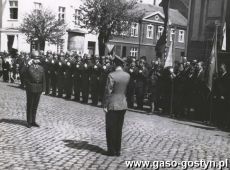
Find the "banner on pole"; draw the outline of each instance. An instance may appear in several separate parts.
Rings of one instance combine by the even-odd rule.
[[[113,50],[114,46],[114,44],[108,43],[106,43],[106,46],[109,52],[109,53]]]

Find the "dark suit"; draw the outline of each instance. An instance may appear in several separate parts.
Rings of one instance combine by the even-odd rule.
[[[27,105],[27,122],[30,123],[35,123],[36,115],[36,113],[40,97],[41,94],[44,90],[45,92],[45,72],[42,66],[38,65],[32,65],[27,68],[25,78],[26,87]]]
[[[146,87],[147,82],[148,72],[147,68],[143,67],[145,68],[139,68],[136,79],[136,100],[138,109],[143,109],[144,99]]]
[[[93,105],[97,105],[99,100],[100,88],[100,76],[102,67],[100,63],[98,63],[93,66],[93,70],[91,76],[91,84],[90,82],[91,90],[91,96]]]
[[[83,66],[81,62],[79,61],[75,63],[74,72],[74,96],[76,101],[80,101],[80,96],[82,84],[82,74]]]
[[[108,152],[114,154],[119,155],[121,147],[122,129],[124,119],[124,115],[126,111],[127,107],[126,94],[126,90],[130,79],[130,75],[122,70],[122,69],[117,70],[113,72],[108,75],[103,104],[104,104],[104,108],[107,108],[108,112],[106,114],[106,133]]]

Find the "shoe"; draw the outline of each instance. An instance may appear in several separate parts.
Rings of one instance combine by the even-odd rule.
[[[120,156],[120,152],[116,152],[115,155],[119,157]]]
[[[27,123],[26,127],[29,128],[33,127],[32,126],[31,123]]]
[[[108,151],[104,154],[107,156],[116,156],[116,153],[111,151]]]
[[[35,122],[34,121],[31,125],[35,127],[41,127]]]

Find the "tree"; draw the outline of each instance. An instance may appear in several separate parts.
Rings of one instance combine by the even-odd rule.
[[[46,41],[50,42],[52,44],[57,44],[65,33],[65,25],[63,20],[57,20],[55,14],[53,14],[50,10],[42,8],[43,9],[38,10],[34,10],[30,13],[26,14],[21,25],[20,24],[19,30],[26,35],[27,39],[27,42],[30,43],[35,40],[39,41],[38,42],[38,50],[44,50]]]
[[[84,16],[83,18],[85,25],[90,31],[90,32],[94,31],[100,35],[98,35],[99,47],[99,55],[102,56],[105,54],[105,45],[109,40],[109,39],[113,33],[120,34],[125,31],[129,30],[132,23],[135,22],[139,22],[143,15],[140,11],[135,10],[136,8],[137,1],[135,0],[85,0],[83,5],[81,7]]]

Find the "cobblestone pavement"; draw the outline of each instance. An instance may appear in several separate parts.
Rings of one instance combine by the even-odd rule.
[[[14,85],[0,82],[0,169],[21,170],[59,170],[97,169],[101,170],[106,169],[126,169],[125,160],[147,160],[151,161],[162,160],[174,160],[178,161],[187,160],[224,160],[230,157],[230,134],[220,131],[214,128],[184,121],[180,121],[155,115],[150,115],[127,111],[123,130],[122,153],[120,157],[109,157],[101,154],[100,152],[106,149],[105,130],[105,117],[101,108],[83,104],[58,98],[47,96],[42,96],[38,111],[37,122],[42,126],[39,128],[33,127],[29,129],[25,127],[25,120],[26,116],[25,111],[25,92]]]

